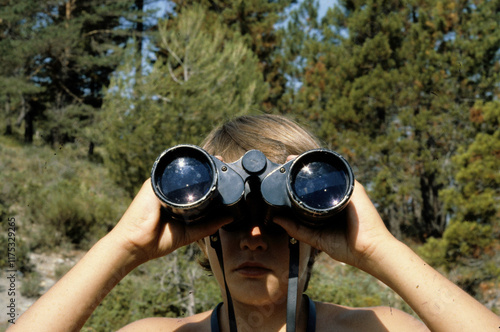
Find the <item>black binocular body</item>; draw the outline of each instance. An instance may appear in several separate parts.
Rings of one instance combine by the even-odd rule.
[[[234,163],[225,163],[196,145],[177,145],[161,153],[154,163],[151,174],[151,183],[155,193],[168,213],[175,219],[187,222],[193,222],[215,213],[233,216],[235,220],[260,219],[264,222],[271,220],[274,215],[281,214],[288,215],[292,214],[308,226],[319,227],[330,221],[330,217],[343,210],[349,202],[354,186],[354,175],[348,162],[336,152],[325,149],[316,149],[305,152],[294,159],[282,165],[271,162],[263,153],[257,150],[251,150]]]

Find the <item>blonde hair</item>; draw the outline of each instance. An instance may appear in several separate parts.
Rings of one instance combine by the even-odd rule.
[[[283,116],[275,115],[255,115],[253,116],[241,116],[223,124],[212,131],[203,142],[202,146],[209,154],[221,156],[225,162],[230,163],[236,161],[248,151],[254,149],[260,150],[269,159],[275,163],[285,163],[287,156],[292,155],[298,155],[309,150],[321,147],[319,141],[310,133],[295,122]]]

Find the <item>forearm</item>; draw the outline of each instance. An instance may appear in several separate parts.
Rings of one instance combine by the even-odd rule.
[[[94,310],[120,280],[138,265],[137,260],[128,252],[120,248],[114,238],[108,235],[91,248],[87,254],[59,281],[21,316],[8,331],[79,331]]]
[[[383,252],[377,253],[379,259],[371,260],[371,266],[365,266],[363,269],[372,274],[399,294],[412,308],[430,329],[435,332],[446,331],[497,331],[500,327],[500,318],[494,314],[476,300],[424,262],[420,257],[404,244],[394,240],[384,247]]]

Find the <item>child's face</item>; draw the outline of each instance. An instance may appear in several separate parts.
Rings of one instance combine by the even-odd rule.
[[[244,227],[229,230],[219,229],[220,239],[222,243],[223,258],[227,283],[233,302],[238,302],[250,305],[286,305],[289,267],[289,236],[282,228],[276,225],[268,226],[261,224],[255,224]],[[299,277],[299,290],[303,290],[306,277],[308,260],[311,254],[311,246],[301,243],[300,248]],[[207,237],[205,241],[205,250],[208,256],[211,267],[223,293],[224,293],[224,282],[215,250],[210,247],[210,241]]]

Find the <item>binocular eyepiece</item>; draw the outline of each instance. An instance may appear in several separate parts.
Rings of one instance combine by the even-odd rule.
[[[328,222],[329,218],[344,209],[348,204],[354,188],[354,175],[348,162],[336,152],[325,149],[316,149],[305,152],[293,160],[281,165],[272,162],[261,152],[257,150],[248,151],[243,157],[233,163],[224,163],[201,148],[193,145],[177,145],[161,153],[154,163],[151,174],[152,187],[163,206],[174,219],[190,222],[201,219],[214,211],[231,214],[237,218],[252,216],[271,220],[273,215],[292,212],[302,222],[310,226],[321,226]]]

